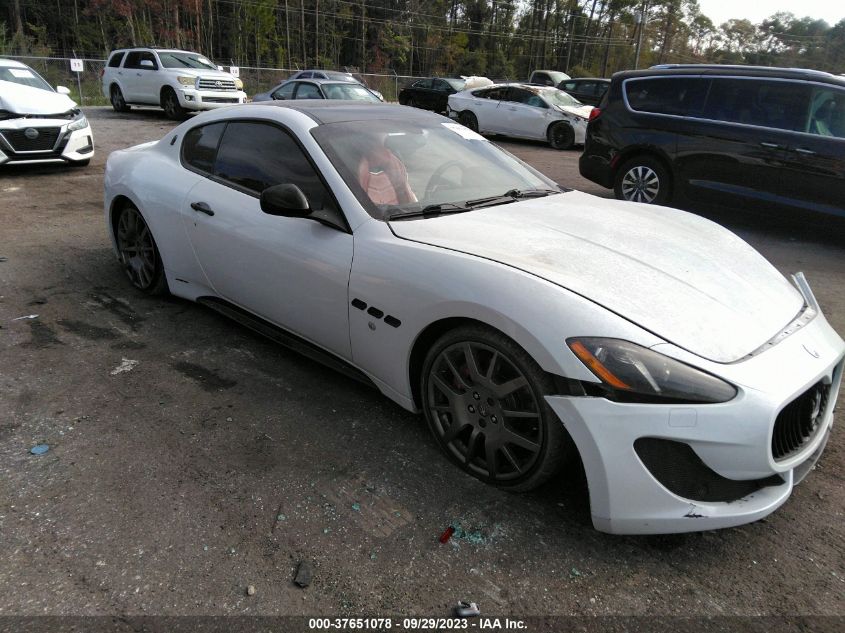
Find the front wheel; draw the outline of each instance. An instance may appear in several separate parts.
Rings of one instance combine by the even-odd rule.
[[[564,122],[560,122],[551,126],[548,133],[548,138],[551,148],[558,150],[569,150],[575,145],[575,134],[571,125]]]
[[[166,294],[168,289],[162,260],[151,232],[143,217],[134,205],[127,203],[120,211],[117,219],[115,234],[120,260],[131,283],[140,290],[151,295],[159,295]]]
[[[468,111],[465,111],[460,114],[458,119],[460,123],[474,132],[479,132],[478,122],[476,117],[473,113]]]
[[[667,170],[660,161],[650,156],[644,155],[635,157],[625,162],[618,171],[615,178],[614,191],[617,199],[641,203],[662,205],[668,203],[671,197],[671,178]]]
[[[162,93],[161,104],[167,117],[173,120],[183,120],[186,115],[186,111],[179,103],[178,98],[172,89],[167,89]]]
[[[465,326],[446,333],[429,351],[423,366],[421,389],[424,415],[439,445],[451,460],[468,473],[490,484],[516,491],[530,490],[542,484],[559,470],[574,447],[563,425],[543,398],[555,392],[552,380],[521,347],[499,332],[482,326]]]

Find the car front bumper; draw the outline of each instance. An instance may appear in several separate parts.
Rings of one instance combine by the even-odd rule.
[[[580,453],[588,482],[593,525],[600,531],[618,534],[674,533],[717,529],[749,523],[770,514],[786,501],[792,489],[817,462],[826,444],[833,424],[833,412],[842,379],[845,345],[820,313],[810,323],[762,353],[732,364],[700,363],[696,365],[733,383],[740,389],[738,395],[727,403],[690,405],[618,403],[599,397],[549,396],[547,400],[569,432]],[[778,460],[773,455],[773,436],[778,418],[787,405],[811,393],[820,382],[827,390],[827,400],[817,414],[815,430],[799,449]],[[656,346],[661,352],[689,361],[681,349],[676,355],[668,344]]]
[[[0,164],[31,164],[87,161],[94,156],[94,147],[93,136],[90,125],[71,132],[66,131],[70,121],[66,119],[38,119],[26,118],[0,121]],[[30,130],[37,132],[35,136]]]
[[[207,110],[245,103],[247,99],[246,93],[242,91],[219,91],[197,90],[194,88],[187,87],[178,91],[178,96],[180,104],[185,110]]]

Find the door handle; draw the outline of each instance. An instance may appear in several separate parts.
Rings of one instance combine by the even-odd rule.
[[[816,155],[816,152],[805,148],[795,148],[794,150],[795,152],[800,154],[809,156]]]
[[[771,149],[782,149],[784,148],[780,145],[775,143],[767,142],[760,142],[759,145],[766,148]]]
[[[215,213],[205,202],[194,202],[189,205],[194,210],[203,213],[212,217]]]

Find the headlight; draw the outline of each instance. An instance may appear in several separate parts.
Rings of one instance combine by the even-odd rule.
[[[85,116],[80,112],[78,116],[68,125],[67,131],[71,132],[82,129],[88,127],[88,122]]]
[[[730,401],[737,393],[736,388],[721,379],[661,354],[624,340],[604,338],[569,338],[567,344],[572,351],[603,383],[612,399],[631,401],[668,400],[678,402],[703,403],[716,403]]]
[[[242,90],[244,85],[242,80],[241,80],[238,78],[236,78],[235,81],[235,86],[238,90]]]
[[[180,84],[187,86],[194,86],[197,78],[190,76],[178,76],[177,79]]]

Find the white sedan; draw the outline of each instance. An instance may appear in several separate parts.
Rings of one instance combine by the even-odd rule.
[[[830,434],[843,366],[845,344],[829,325],[801,274],[789,281],[736,235],[700,217],[669,209],[612,201],[564,189],[471,130],[430,112],[394,105],[299,101],[252,104],[203,114],[173,129],[161,140],[110,154],[105,175],[105,222],[118,259],[132,284],[145,293],[169,293],[200,303],[365,382],[410,411],[422,411],[439,446],[459,468],[488,483],[513,490],[527,490],[559,475],[564,462],[581,459],[586,473],[594,526],[612,533],[684,532],[733,526],[762,518],[780,506],[819,458]]]
[[[462,91],[448,96],[448,115],[475,132],[497,134],[520,138],[547,141],[554,149],[569,149],[576,145],[584,145],[587,124],[593,107],[581,103],[566,93],[556,88],[529,84],[499,84],[483,88]]]
[[[75,102],[68,97],[69,89],[60,85],[55,91],[34,69],[14,60],[0,59],[0,164],[67,163],[80,166],[87,165],[94,155],[93,133],[86,118]]]

